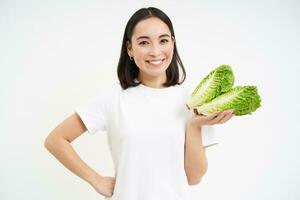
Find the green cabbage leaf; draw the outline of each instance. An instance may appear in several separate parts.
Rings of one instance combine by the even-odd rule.
[[[228,91],[233,87],[234,83],[234,76],[231,67],[228,65],[221,65],[212,71],[203,79],[201,81],[198,85],[194,90],[189,98],[186,103],[186,105],[188,109],[192,109],[203,104],[208,102],[215,98],[221,94],[226,92]]]
[[[229,110],[233,110],[233,113],[238,116],[249,114],[250,114],[255,111],[255,110],[261,106],[261,99],[256,86],[238,86],[234,88],[225,93],[220,95],[209,102],[197,107],[193,109],[196,114],[210,115],[211,114],[215,112]]]

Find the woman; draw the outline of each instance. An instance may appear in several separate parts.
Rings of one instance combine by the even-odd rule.
[[[173,26],[167,15],[157,8],[150,7],[141,9],[135,12],[128,22],[125,29],[120,57],[117,71],[120,82],[109,88],[104,92],[88,102],[78,107],[74,113],[55,128],[45,140],[45,146],[61,163],[78,176],[89,183],[98,193],[112,200],[187,200],[187,186],[198,184],[207,170],[207,160],[205,152],[205,146],[202,139],[204,126],[224,123],[230,119],[233,115],[231,111],[215,113],[209,116],[195,115],[185,107],[185,103],[191,92],[182,84],[185,79],[185,71],[177,51]],[[115,177],[102,176],[83,161],[69,144],[86,131],[91,134],[100,131],[107,131],[109,144],[115,168]],[[182,70],[182,79],[180,83],[179,71]]]

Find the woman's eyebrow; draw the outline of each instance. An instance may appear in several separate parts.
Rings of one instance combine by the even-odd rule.
[[[148,39],[151,37],[147,36],[141,36],[139,37],[135,40],[144,39]],[[163,34],[159,36],[159,38],[166,37],[170,37],[170,35],[168,34]]]

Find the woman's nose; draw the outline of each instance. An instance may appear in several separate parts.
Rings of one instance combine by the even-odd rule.
[[[157,56],[161,54],[161,48],[158,44],[154,44],[151,46],[150,53],[149,51],[150,55],[155,56]]]

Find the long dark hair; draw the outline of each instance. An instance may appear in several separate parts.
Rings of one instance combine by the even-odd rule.
[[[131,61],[129,56],[127,53],[127,49],[126,42],[131,40],[134,28],[139,21],[152,17],[156,17],[163,21],[169,28],[172,36],[175,38],[175,36],[172,23],[168,16],[164,12],[157,8],[151,7],[146,8],[142,8],[136,11],[131,17],[127,23],[124,33],[123,38],[120,57],[119,59],[118,66],[117,70],[118,78],[123,89],[127,89],[129,87],[136,86],[141,83],[134,80],[137,78],[139,70],[134,61]],[[168,87],[174,85],[183,83],[186,77],[186,73],[184,67],[177,51],[176,43],[175,41],[174,47],[173,57],[169,66],[166,72],[167,80],[163,85]],[[182,71],[182,79],[180,83],[179,76],[179,66]]]

